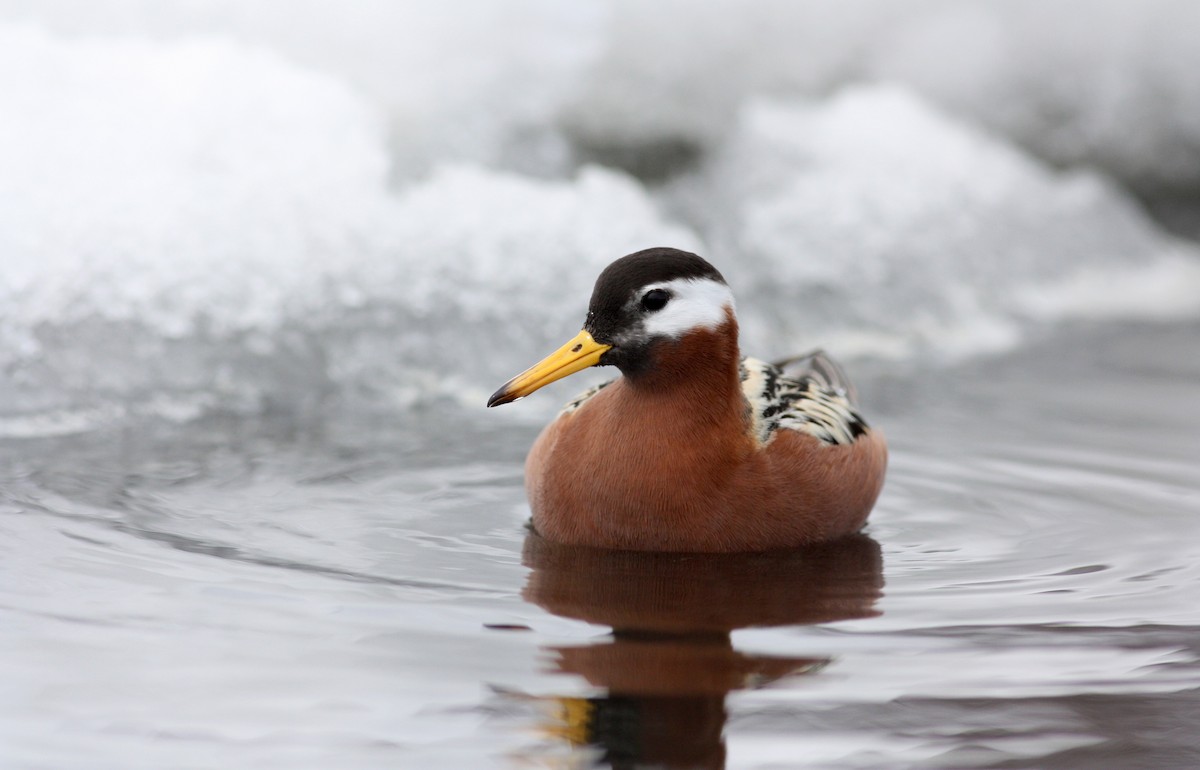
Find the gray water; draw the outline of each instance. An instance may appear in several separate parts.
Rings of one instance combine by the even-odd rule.
[[[719,557],[624,554],[555,547],[526,531],[521,463],[538,426],[510,414],[436,403],[401,416],[351,407],[313,417],[282,413],[251,419],[218,413],[195,421],[126,420],[71,435],[4,440],[0,461],[0,768],[469,768],[565,766],[946,768],[1184,768],[1200,766],[1200,387],[1200,326],[1188,325],[1100,325],[1063,330],[1015,352],[936,371],[863,364],[857,372],[866,409],[893,448],[887,486],[863,536],[810,551]]]

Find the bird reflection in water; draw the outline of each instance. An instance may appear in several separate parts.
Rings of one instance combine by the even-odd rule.
[[[579,676],[605,694],[592,698],[560,697],[545,699],[550,705],[543,731],[559,744],[572,748],[563,764],[574,767],[590,764],[615,768],[721,768],[725,766],[725,695],[734,690],[762,687],[785,678],[809,674],[823,667],[830,659],[778,657],[738,652],[729,634],[739,628],[818,624],[879,615],[873,605],[882,592],[882,561],[878,543],[862,534],[803,549],[746,554],[689,554],[632,552],[559,545],[531,533],[525,541],[523,561],[531,570],[522,596],[553,614],[611,627],[612,634],[593,644],[547,647],[551,671]],[[539,765],[552,758],[542,754]]]

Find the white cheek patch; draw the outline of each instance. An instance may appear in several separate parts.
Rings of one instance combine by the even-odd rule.
[[[729,287],[720,282],[705,278],[701,279],[676,279],[668,282],[649,285],[643,288],[642,295],[653,289],[663,289],[672,295],[665,307],[658,311],[650,313],[645,317],[644,330],[651,336],[663,336],[678,338],[690,331],[699,328],[714,330],[727,321],[726,308],[734,312],[734,300]]]

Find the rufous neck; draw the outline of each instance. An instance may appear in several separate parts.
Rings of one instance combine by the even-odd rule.
[[[644,397],[669,399],[684,408],[692,408],[699,402],[706,404],[706,410],[711,411],[713,405],[739,400],[741,391],[739,369],[738,324],[731,310],[727,312],[727,321],[715,329],[699,329],[691,331],[678,339],[660,342],[654,351],[652,365],[633,375],[627,375],[629,386]]]

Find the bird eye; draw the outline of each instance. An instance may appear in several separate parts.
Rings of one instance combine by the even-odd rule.
[[[648,311],[657,311],[662,309],[667,303],[671,296],[670,293],[662,289],[652,289],[643,296],[641,302],[643,308]]]

